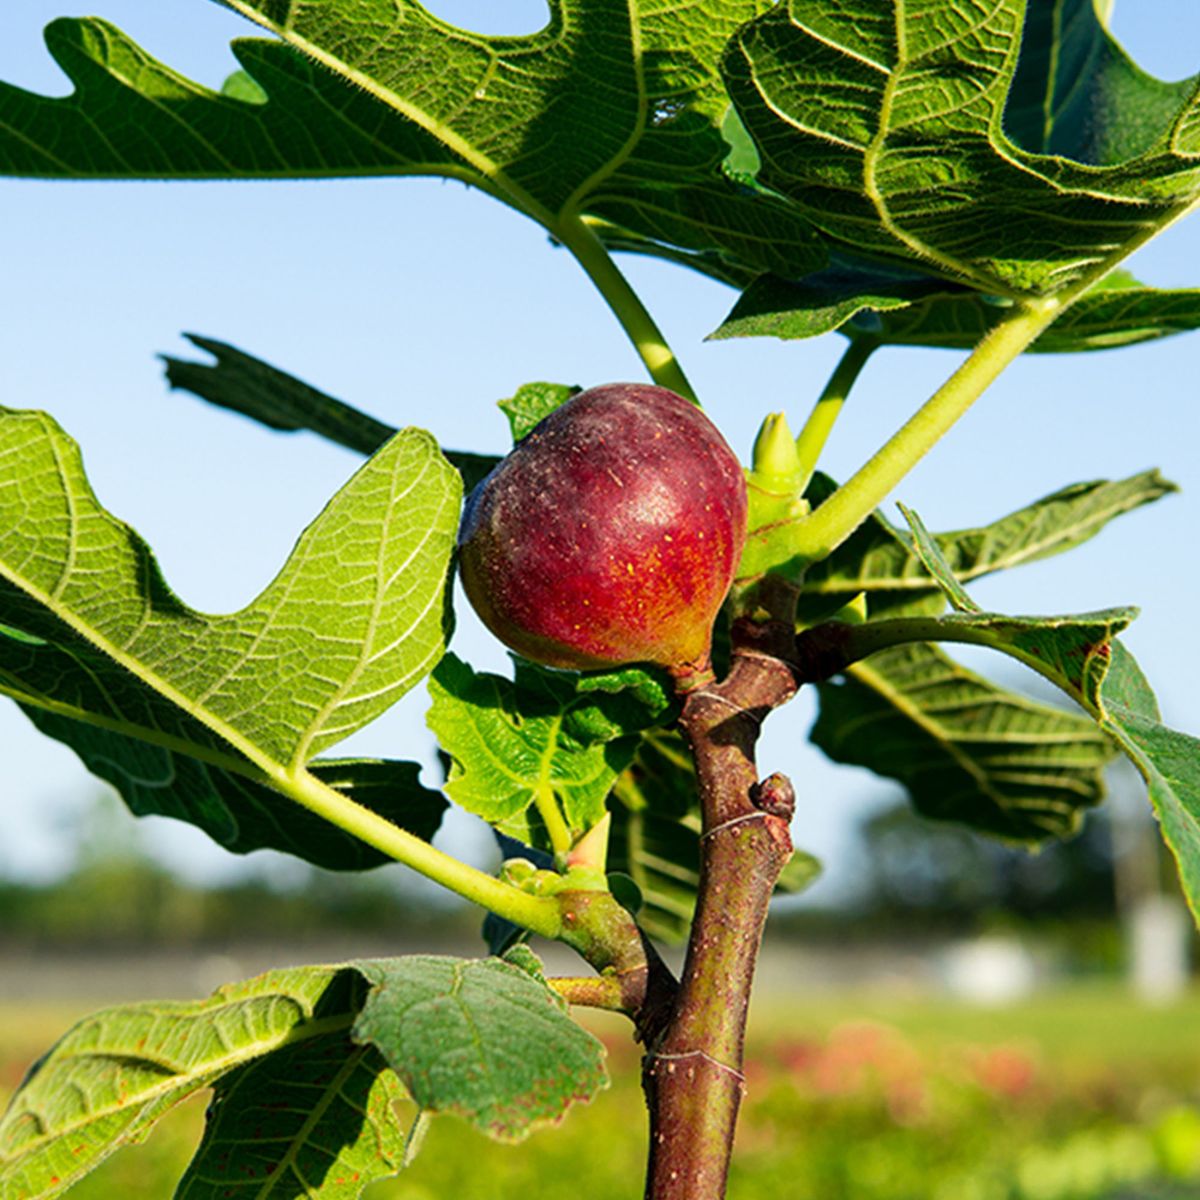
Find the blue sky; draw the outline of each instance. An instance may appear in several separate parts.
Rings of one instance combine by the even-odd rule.
[[[428,426],[448,447],[503,450],[507,429],[493,402],[535,378],[586,384],[645,377],[636,356],[578,268],[531,223],[460,185],[426,179],[256,184],[64,183],[0,180],[0,253],[6,266],[5,314],[0,326],[0,403],[48,409],[79,441],[100,500],[147,537],[174,589],[191,605],[210,612],[240,608],[274,575],[298,533],[356,467],[356,458],[309,436],[279,436],[164,388],[157,353],[193,353],[178,337],[186,329],[231,342],[390,422]],[[985,522],[1073,481],[1127,475],[1157,464],[1186,491],[1121,520],[1083,550],[975,586],[981,604],[1013,612],[1068,612],[1133,602],[1144,610],[1127,639],[1157,687],[1169,723],[1200,731],[1194,605],[1200,513],[1200,339],[1193,335],[1133,349],[1068,358],[1030,357],[1011,369],[896,493],[936,529]],[[783,408],[798,426],[841,350],[842,340],[703,342],[734,302],[733,292],[669,266],[634,260],[622,263],[674,344],[711,414],[743,456],[764,413]],[[62,865],[61,839],[97,787],[69,752],[37,734],[12,703],[0,702],[0,872],[42,876]],[[805,698],[769,722],[760,763],[793,773],[799,794],[796,843],[832,860],[834,884],[854,872],[847,832],[866,810],[897,794],[865,773],[832,767],[802,743],[814,710]],[[94,8],[177,69],[213,87],[235,66],[227,41],[256,31],[209,0],[95,0]],[[893,349],[875,357],[834,436],[824,466],[837,477],[847,476],[954,368],[956,354]],[[1153,73],[1173,80],[1200,69],[1200,6],[1189,0],[1119,0],[1113,26],[1136,58]],[[56,15],[79,15],[62,0],[6,0],[0,77],[37,91],[64,95],[69,86],[45,53],[39,30]],[[1200,285],[1200,217],[1173,229],[1130,263],[1144,279],[1164,287]],[[356,751],[433,761],[418,694],[345,746]],[[145,831],[156,851],[191,875],[216,878],[240,865],[186,825],[150,820]],[[537,0],[439,0],[435,12],[486,32],[520,31],[538,24]],[[455,648],[478,666],[504,669],[502,649],[466,621]],[[482,842],[462,821],[452,825],[450,845],[476,854]],[[971,664],[1011,682],[1013,667],[974,657]]]

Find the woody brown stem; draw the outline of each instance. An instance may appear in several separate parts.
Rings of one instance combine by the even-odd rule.
[[[694,754],[704,823],[698,901],[680,988],[664,1032],[645,1059],[644,1082],[652,1122],[646,1200],[722,1200],[735,1127],[744,1087],[742,1071],[745,1022],[762,932],[775,883],[791,856],[791,787],[781,775],[759,784],[754,752],[764,717],[793,696],[797,685],[786,659],[792,643],[791,629],[782,625],[735,628],[733,666],[726,680],[687,695],[680,723]]]

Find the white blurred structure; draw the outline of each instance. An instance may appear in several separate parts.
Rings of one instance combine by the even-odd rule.
[[[1031,951],[1018,939],[1001,936],[986,936],[952,944],[939,955],[939,975],[945,988],[959,998],[983,1005],[998,1006],[1013,1003],[1026,997],[1033,991],[1038,981],[1037,967]]]

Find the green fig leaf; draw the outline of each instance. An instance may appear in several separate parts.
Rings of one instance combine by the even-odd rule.
[[[851,336],[866,336],[881,344],[970,350],[999,323],[1011,306],[1006,301],[913,272],[835,259],[835,265],[795,282],[764,275],[747,288],[725,321],[710,337],[714,339],[771,335],[783,339],[808,338],[839,329]],[[1120,347],[1188,332],[1200,327],[1200,289],[1157,289],[1143,285],[1126,271],[1115,270],[1089,289],[1028,348],[1030,353],[1071,353]]]
[[[224,1200],[235,1197],[299,1200],[318,1195],[324,1200],[356,1200],[370,1183],[396,1175],[407,1163],[407,1133],[396,1115],[395,1104],[407,1098],[404,1088],[373,1047],[355,1045],[343,1029],[284,1046],[221,1077],[214,1085],[203,1139],[174,1193],[176,1200]]]
[[[517,959],[468,961],[428,956],[355,964],[373,986],[353,1029],[356,1041],[376,1047],[423,1111],[456,1114],[498,1141],[517,1142],[538,1126],[560,1121],[571,1103],[588,1100],[607,1085],[603,1045],[570,1018],[565,1003],[548,987],[538,963],[527,949]]]
[[[461,495],[459,479],[427,434],[412,429],[399,433],[362,467],[305,532],[277,578],[247,608],[224,617],[189,610],[167,587],[147,546],[100,505],[87,483],[77,446],[44,414],[0,410],[0,687],[94,765],[101,763],[136,811],[171,810],[242,849],[255,842],[303,853],[320,841],[318,825],[278,818],[264,791],[333,795],[305,764],[380,714],[428,673],[444,651],[447,628],[445,590]],[[178,793],[162,785],[177,770],[187,776]],[[397,769],[365,767],[351,787],[361,787],[371,772]],[[67,733],[65,721],[88,727]]]
[[[498,405],[509,421],[513,443],[520,441],[544,419],[579,391],[578,387],[543,382],[523,385],[513,397],[499,401]]]
[[[932,535],[957,579],[967,582],[990,573],[1059,554],[1091,539],[1112,519],[1175,492],[1177,487],[1152,470],[1117,481],[1095,481],[1071,485],[985,526]],[[897,614],[907,605],[932,605],[933,612],[940,611],[943,602],[911,542],[876,511],[832,556],[809,567],[800,604],[801,617],[809,625],[825,618],[857,596],[866,592],[869,610],[876,615]],[[815,505],[832,493],[834,485],[827,477],[817,475],[807,495]]]
[[[589,677],[549,671],[519,661],[515,680],[474,671],[453,654],[447,654],[430,678],[431,707],[427,716],[428,724],[452,762],[445,790],[457,803],[526,844],[545,846],[543,823],[559,814],[574,838],[597,824],[605,814],[607,794],[632,757],[636,740],[630,736],[658,719],[667,704],[666,696],[649,685],[622,698],[592,684],[579,685]],[[627,676],[635,688],[643,673]]]
[[[288,853],[324,869],[358,871],[391,863],[392,858],[302,807],[270,787],[203,759],[29,705],[23,709],[41,732],[72,748],[91,772],[112,785],[135,816],[166,816],[194,824],[230,853],[244,854],[263,848]],[[309,762],[307,770],[325,785],[425,841],[433,840],[448,804],[443,794],[419,783],[420,767],[414,763],[388,760],[319,758]]]
[[[251,1192],[256,1196],[322,1196],[353,1200],[373,1181],[394,1174],[407,1162],[409,1148],[393,1104],[407,1095],[426,1114],[457,1114],[497,1140],[516,1141],[540,1125],[560,1120],[572,1102],[586,1101],[607,1085],[603,1045],[574,1022],[527,950],[518,962],[418,956],[281,970],[223,988],[199,1002],[154,1001],[104,1010],[80,1021],[29,1072],[0,1118],[0,1187],[4,1196],[57,1197],[119,1148],[143,1141],[161,1116],[188,1096],[211,1086],[216,1092],[204,1138],[177,1194],[197,1199]]]
[[[1092,720],[1029,701],[966,670],[934,646],[916,643],[889,648],[849,667],[842,682],[819,684],[820,714],[810,737],[835,762],[862,767],[899,782],[908,790],[914,807],[924,816],[958,822],[1009,841],[1030,844],[1067,836],[1076,830],[1082,813],[1103,799],[1103,770],[1115,755],[1112,746]]]
[[[1090,0],[1067,0],[1051,5],[1001,0],[985,8],[958,0],[932,8],[891,0],[872,6],[857,0],[787,0],[741,28],[724,56],[725,83],[761,157],[758,183],[789,200],[840,246],[993,294],[1020,298],[1081,289],[1188,209],[1200,193],[1200,98],[1196,79],[1164,85],[1133,67],[1102,24]]]
[[[795,281],[771,275],[760,276],[742,294],[722,324],[710,336],[710,340],[770,336],[785,340],[810,338],[843,328],[852,335],[864,334],[888,343],[887,326],[879,314],[908,310],[930,297],[952,297],[948,303],[955,304],[962,298],[977,299],[976,293],[938,278],[900,267],[859,261],[842,254],[834,254],[829,265],[810,275]]]
[[[121,1147],[143,1141],[159,1118],[183,1099],[285,1049],[302,1056],[315,1039],[340,1029],[344,1038],[362,1002],[336,967],[302,967],[273,972],[221,988],[207,1000],[196,1002],[153,1001],[104,1010],[80,1021],[33,1067],[0,1119],[0,1195],[56,1197]],[[236,1162],[260,1166],[264,1149],[243,1131],[245,1141],[237,1148]],[[383,1145],[396,1145],[395,1130],[386,1118],[373,1129]],[[348,1128],[358,1130],[365,1118],[361,1109],[346,1114]]]
[[[1156,700],[1134,658],[1120,642],[1114,643],[1108,669],[1098,694],[1102,727],[1111,734],[1145,779],[1163,839],[1174,856],[1185,895],[1198,926],[1200,921],[1200,739],[1172,730],[1161,722]]]
[[[1128,650],[1115,637],[1137,613],[1134,609],[1120,609],[1074,617],[1048,618],[1008,617],[981,612],[966,593],[937,545],[914,514],[908,514],[916,549],[927,569],[959,611],[941,618],[896,618],[845,629],[843,651],[856,676],[895,656],[932,654],[932,647],[908,644],[937,640],[985,645],[1016,658],[1059,687],[1093,717],[1099,730],[1126,754],[1145,778],[1164,839],[1176,858],[1185,894],[1199,923],[1200,914],[1200,740],[1163,726],[1152,690]],[[847,718],[829,717],[843,737]],[[880,737],[871,738],[871,752],[879,750]]]
[[[190,343],[213,356],[212,364],[162,355],[169,387],[190,392],[214,405],[245,415],[272,429],[289,432],[308,430],[367,457],[376,452],[397,430],[224,342],[194,334],[185,334]]]
[[[609,227],[641,252],[708,263],[745,280],[768,269],[801,275],[819,265],[825,255],[810,226],[783,201],[748,191],[721,172],[729,148],[720,128],[729,103],[716,67],[722,45],[740,24],[764,10],[768,0],[700,0],[685,11],[660,0],[552,0],[545,28],[522,36],[483,36],[450,25],[413,0],[367,5],[351,0],[309,5],[261,0],[226,0],[228,6],[280,40],[240,39],[232,47],[242,69],[221,94],[201,87],[158,62],[113,26],[97,19],[58,19],[46,28],[46,45],[75,85],[71,95],[50,99],[5,84],[0,90],[0,173],[42,177],[137,178],[276,178],[437,174],[472,184],[536,220],[557,236],[580,231],[579,214],[588,214],[600,236]]]

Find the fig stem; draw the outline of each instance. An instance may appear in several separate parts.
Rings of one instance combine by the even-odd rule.
[[[845,541],[969,408],[1004,369],[1027,348],[1062,312],[1068,301],[1052,297],[1026,301],[1017,306],[979,342],[973,352],[920,409],[839,489],[797,525],[794,543],[798,558],[811,562],[820,561]]]
[[[578,213],[565,213],[555,224],[551,231],[574,256],[606,302],[626,333],[655,383],[671,390],[698,406],[699,401],[679,362],[650,313],[618,268],[600,238]]]
[[[796,448],[803,472],[798,490],[799,495],[803,493],[811,479],[821,454],[851,390],[866,363],[880,344],[877,339],[867,336],[858,336],[851,339],[796,440]]]

